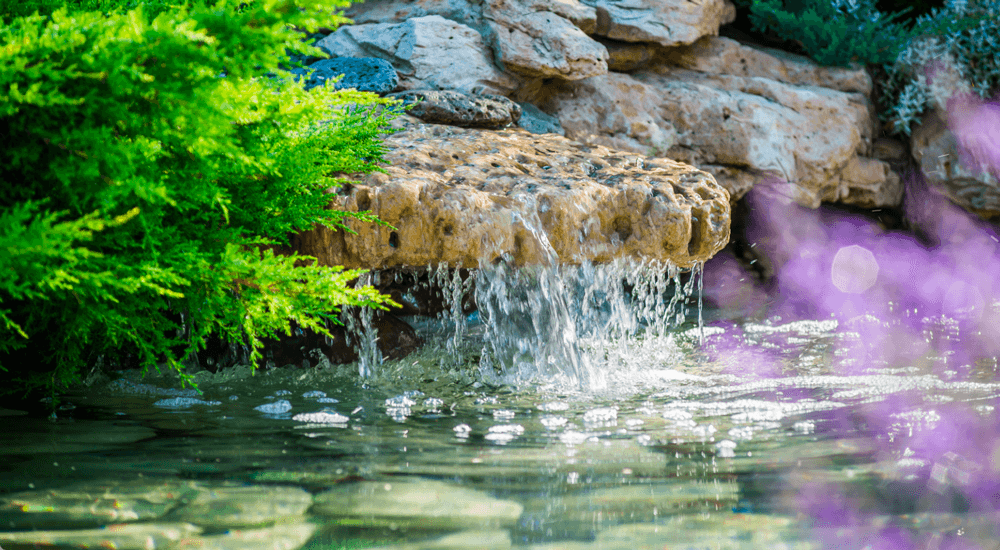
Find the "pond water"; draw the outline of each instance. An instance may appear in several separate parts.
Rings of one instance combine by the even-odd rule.
[[[616,265],[509,272],[500,267],[477,273],[471,283],[439,269],[431,278],[449,295],[474,287],[480,310],[471,316],[456,305],[435,322],[416,323],[430,341],[424,349],[399,362],[380,361],[372,345],[359,364],[196,373],[201,394],[181,387],[168,375],[124,373],[113,379],[100,379],[68,396],[54,421],[6,410],[0,473],[0,547],[6,550],[47,545],[70,548],[351,548],[710,549],[999,549],[1000,453],[996,356],[962,352],[981,335],[980,325],[910,310],[891,320],[870,315],[794,318],[773,314],[751,319],[698,307],[697,280],[660,266]]]

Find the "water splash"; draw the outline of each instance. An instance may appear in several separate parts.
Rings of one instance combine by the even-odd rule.
[[[357,363],[360,376],[366,378],[372,376],[383,361],[382,353],[378,346],[378,331],[374,324],[374,312],[372,308],[366,307],[343,307],[341,318],[348,330],[349,342],[358,354],[359,358]],[[374,275],[370,273],[360,276],[355,284],[359,288],[373,284],[378,284],[379,273],[375,271]]]
[[[671,330],[684,320],[687,300],[696,289],[695,278],[682,285],[680,268],[662,263],[618,260],[607,264],[598,265],[586,264],[514,269],[502,264],[476,271],[475,298],[485,329],[481,371],[487,379],[505,383],[530,381],[578,387],[594,391],[606,389],[612,379],[637,368],[637,347],[674,347]]]

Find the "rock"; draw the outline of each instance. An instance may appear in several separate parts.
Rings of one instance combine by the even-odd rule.
[[[597,23],[594,34],[617,40],[632,42],[653,42],[665,46],[672,46],[692,43],[703,36],[718,34],[719,26],[733,22],[736,16],[735,6],[727,0],[707,0],[700,2],[692,2],[688,0],[582,0],[585,4],[594,7],[597,13]]]
[[[376,23],[385,24],[431,16],[440,16],[476,30],[487,39],[488,46],[495,54],[495,62],[509,72],[530,77],[554,77],[564,79],[577,79],[605,73],[607,69],[607,53],[602,45],[586,35],[596,29],[596,10],[575,0],[492,0],[488,2],[467,2],[460,0],[425,0],[418,3],[404,2],[379,2],[355,4],[348,11],[348,16],[360,24]]]
[[[429,540],[409,543],[405,543],[384,547],[378,547],[374,550],[464,550],[472,548],[479,550],[504,550],[512,548],[512,543],[510,535],[506,530],[491,529],[493,530],[468,530]]]
[[[520,128],[524,129],[531,133],[538,134],[554,133],[553,134],[565,135],[565,131],[559,123],[558,119],[542,111],[530,103],[523,102],[519,103],[521,109],[521,117],[518,124]]]
[[[401,100],[406,104],[415,104],[407,113],[426,122],[445,124],[462,127],[485,128],[495,129],[505,127],[518,122],[521,116],[521,107],[506,97],[493,95],[472,96],[452,91],[412,90],[394,94],[390,96]]]
[[[795,85],[768,78],[744,75],[743,60],[762,66],[768,56],[751,49],[736,49],[735,42],[724,38],[710,38],[687,51],[684,64],[713,72],[703,72],[666,66],[629,75],[615,73],[554,86],[552,95],[539,106],[558,117],[569,138],[635,152],[668,157],[710,170],[736,199],[747,191],[749,181],[759,181],[768,176],[784,180],[790,197],[804,206],[815,208],[824,200],[869,207],[898,206],[902,195],[901,183],[884,162],[868,158],[874,128],[870,103],[865,95],[809,85]],[[792,71],[789,60],[771,58],[776,66],[758,71],[767,74],[796,74],[799,81],[834,81],[833,77],[817,71]],[[711,55],[703,61],[701,55],[719,48],[737,61],[735,66],[716,66]],[[845,76],[840,80],[864,86],[858,78]],[[720,48],[709,47],[719,41]]]
[[[20,429],[5,436],[3,444],[4,453],[10,455],[33,455],[45,453],[63,454],[67,453],[100,451],[110,449],[155,436],[156,432],[148,427],[119,425],[113,422],[101,421],[79,420],[71,423],[61,422],[54,423],[43,419],[30,418],[17,420]]]
[[[302,522],[302,523],[285,524],[259,529],[230,529],[223,533],[213,535],[184,537],[180,543],[180,547],[186,549],[211,550],[239,550],[252,549],[281,550],[294,550],[301,547],[310,539],[318,527],[314,524]]]
[[[37,547],[38,545],[47,546],[89,548],[112,548],[118,550],[148,550],[152,548],[173,548],[184,539],[202,531],[193,525],[181,523],[143,523],[115,525],[113,529],[60,530],[50,531],[0,532],[0,542]]]
[[[909,154],[905,145],[901,140],[883,137],[881,138],[876,138],[873,143],[873,157],[879,160],[903,162],[909,158]]]
[[[170,519],[194,524],[211,529],[238,527],[263,527],[303,516],[312,503],[312,496],[302,488],[283,486],[261,486],[224,485],[212,487],[200,487],[197,493],[185,499],[186,504],[172,513]]]
[[[912,154],[929,186],[941,192],[960,207],[985,219],[1000,217],[1000,182],[986,170],[970,169],[961,157],[958,141],[938,111],[934,110],[925,114],[920,124],[913,132],[910,144]]]
[[[306,68],[297,68],[292,70],[292,74],[309,75],[305,85],[306,89],[322,85],[328,80],[344,75],[335,85],[335,89],[348,89],[352,88],[362,91],[384,94],[391,92],[398,86],[398,75],[389,62],[375,57],[364,57],[362,58],[340,58],[324,59],[311,64]]]
[[[799,86],[813,86],[868,95],[873,91],[873,80],[864,68],[849,68],[821,66],[809,58],[775,49],[743,44],[730,38],[713,36],[703,38],[690,45],[670,49],[665,55],[665,62],[675,67],[711,74],[723,74],[746,77],[759,77]]]
[[[646,67],[656,59],[662,48],[656,44],[646,43],[634,43],[600,38],[599,42],[604,45],[608,53],[608,59],[607,63],[609,70],[620,72],[631,72]]]
[[[321,515],[350,519],[352,525],[363,525],[372,527],[395,525],[401,527],[418,526],[425,529],[436,528],[484,528],[507,527],[514,525],[524,509],[516,502],[496,499],[483,492],[437,481],[392,479],[391,481],[366,481],[343,484],[316,496],[313,513]]]
[[[324,358],[332,364],[345,364],[358,360],[358,354],[350,340],[350,331],[344,326],[335,325],[329,328],[333,338],[328,338],[313,331],[299,328],[290,336],[284,336],[279,339],[265,339],[265,348],[270,351],[274,366],[281,367],[290,365],[308,367],[314,367],[322,363]],[[423,341],[412,327],[400,318],[388,312],[376,312],[371,324],[378,332],[377,346],[384,359],[398,359],[404,357],[421,346]]]
[[[387,138],[386,173],[371,174],[336,198],[331,207],[351,211],[370,211],[392,227],[347,220],[355,235],[319,228],[296,236],[293,245],[300,253],[313,255],[326,265],[375,268],[436,265],[444,261],[454,267],[478,267],[481,261],[490,262],[502,259],[516,265],[558,262],[605,261],[620,256],[672,262],[685,268],[706,260],[729,241],[729,196],[709,174],[672,160],[644,158],[599,146],[583,146],[556,135],[533,135],[520,130],[488,131],[433,125],[412,124]]]
[[[527,77],[558,78],[572,80],[603,74],[608,70],[606,49],[566,18],[550,11],[540,11],[515,0],[493,0],[483,4],[483,17],[489,26],[497,54],[497,62],[507,70]]]
[[[400,77],[399,87],[403,89],[436,89],[451,90],[467,93],[490,93],[503,95],[516,88],[516,80],[506,75],[494,65],[489,49],[479,32],[467,26],[435,15],[407,19],[400,23],[367,24],[345,26],[314,44],[334,57],[377,57],[392,63]]]
[[[175,479],[153,480],[147,478],[127,481],[84,482],[49,490],[27,491],[4,496],[0,500],[0,528],[25,529],[80,527],[158,519],[180,503],[181,499],[196,494],[198,490],[194,483]]]

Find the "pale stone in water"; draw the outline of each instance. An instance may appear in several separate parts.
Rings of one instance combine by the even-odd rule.
[[[322,515],[345,518],[355,525],[360,523],[370,526],[412,526],[445,528],[452,527],[492,527],[513,525],[522,513],[523,507],[518,503],[494,498],[483,492],[441,482],[428,480],[403,481],[394,479],[390,481],[367,481],[342,485],[316,496],[313,512]]]
[[[730,196],[709,174],[668,159],[651,159],[598,146],[584,146],[553,134],[535,135],[520,130],[484,131],[408,122],[404,130],[386,138],[388,172],[373,174],[334,199],[334,208],[352,211],[368,210],[393,227],[346,220],[356,234],[350,235],[321,228],[296,236],[294,244],[299,252],[317,257],[322,264],[372,268],[436,265],[444,261],[453,266],[471,267],[501,259],[517,265],[608,261],[620,257],[672,262],[685,268],[708,259],[729,241]]]
[[[509,532],[505,530],[468,530],[425,541],[382,547],[377,547],[383,550],[461,550],[473,548],[480,550],[504,550],[513,547]]]
[[[312,496],[302,488],[285,486],[220,486],[218,487],[204,487],[182,507],[171,514],[171,519],[189,522],[205,527],[215,528],[236,527],[259,527],[290,520],[302,516],[312,504]]]
[[[157,548],[173,548],[183,539],[202,532],[199,528],[187,523],[142,523],[140,524],[118,524],[99,529],[42,531],[33,531],[6,533],[0,532],[0,541],[15,544],[87,548],[112,548],[118,550],[151,550]]]
[[[317,527],[310,523],[293,523],[258,529],[229,529],[224,533],[215,535],[186,537],[180,543],[180,547],[187,549],[210,550],[243,550],[250,549],[273,550],[294,550],[301,547],[311,538]]]
[[[194,495],[198,490],[194,482],[171,479],[160,480],[150,479],[139,479],[128,481],[83,482],[50,490],[27,491],[0,497],[0,528],[26,529],[31,528],[91,526],[134,521],[144,521],[159,518],[177,505],[183,498]]]
[[[79,420],[71,423],[59,422],[55,423],[40,419],[19,419],[19,430],[4,435],[3,452],[7,454],[33,455],[43,453],[67,453],[95,451],[112,448],[155,436],[156,432],[148,427],[119,425],[112,422]]]

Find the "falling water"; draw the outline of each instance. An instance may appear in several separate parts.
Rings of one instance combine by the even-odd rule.
[[[374,311],[368,307],[344,307],[342,314],[342,318],[348,330],[349,342],[358,354],[358,364],[359,374],[364,378],[369,377],[382,362],[383,357],[377,345],[378,339],[378,331],[373,322],[374,318]],[[378,283],[379,273],[361,275],[356,283],[357,288]]]

